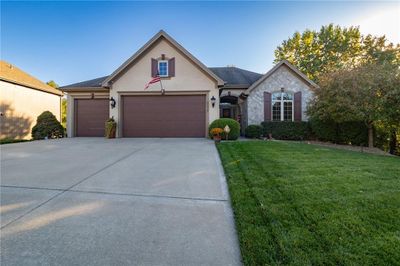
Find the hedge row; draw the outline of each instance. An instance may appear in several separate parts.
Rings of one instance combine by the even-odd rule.
[[[248,138],[260,138],[263,134],[263,127],[260,125],[249,125],[245,130],[245,136]]]
[[[368,143],[368,130],[366,124],[358,121],[341,123],[340,124],[328,121],[322,121],[314,119],[310,121],[312,132],[316,139],[323,141],[329,141],[340,144],[349,144],[366,146]]]
[[[271,134],[273,138],[277,139],[288,140],[302,140],[309,139],[311,135],[311,131],[310,126],[308,122],[262,122],[261,125],[263,129],[263,135],[268,136]]]
[[[340,144],[367,145],[368,141],[368,133],[367,128],[363,122],[348,122],[339,124],[335,123],[316,120],[313,120],[308,122],[265,122],[261,123],[262,132],[261,135],[267,137],[271,134],[274,139],[291,140],[306,140],[315,139],[323,141],[329,141]],[[251,125],[246,128],[246,137],[257,138],[259,128],[258,125]]]

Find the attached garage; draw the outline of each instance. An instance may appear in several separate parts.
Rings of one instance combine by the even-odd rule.
[[[104,136],[105,130],[105,123],[109,116],[109,99],[75,99],[74,103],[75,117],[75,136],[80,137],[99,137]]]
[[[142,96],[121,96],[122,107],[121,109],[122,117],[122,137],[205,137],[206,129],[206,102],[205,95],[146,95]]]
[[[219,96],[220,88],[225,84],[223,80],[163,31],[160,31],[141,48],[110,75],[72,84],[62,87],[62,91],[66,92],[68,101],[67,120],[67,131],[69,137],[82,136],[104,136],[104,123],[108,117],[113,117],[117,124],[116,137],[196,137],[203,138],[207,136],[208,125],[219,117]]]

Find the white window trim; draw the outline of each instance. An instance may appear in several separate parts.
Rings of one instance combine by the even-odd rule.
[[[158,60],[158,65],[157,63],[159,77],[168,77],[169,75],[169,64],[168,60]],[[166,63],[166,75],[161,75],[160,72],[160,63]]]
[[[285,91],[284,92],[278,91],[274,91],[276,92],[272,92],[271,97],[271,121],[279,121],[277,120],[273,120],[273,107],[275,102],[280,102],[280,121],[285,121],[284,118],[284,102],[291,102],[292,104],[292,117],[291,121],[294,121],[294,93]],[[283,94],[286,93],[293,95],[292,96],[292,100],[283,100]],[[273,94],[277,94],[275,93],[280,93],[281,95],[281,100],[273,100]],[[285,120],[288,121],[290,120]]]

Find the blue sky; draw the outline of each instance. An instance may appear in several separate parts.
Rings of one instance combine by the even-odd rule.
[[[257,72],[264,73],[273,65],[274,51],[277,46],[296,31],[302,31],[306,29],[318,29],[323,25],[334,23],[344,26],[359,25],[362,32],[378,35],[386,34],[391,42],[400,42],[400,2],[237,2],[220,1],[216,2],[98,2],[94,1],[86,2],[79,1],[71,2],[7,2],[1,1],[1,58],[11,63],[44,81],[54,79],[60,86],[110,74],[162,28],[206,65],[210,67],[232,65]]]

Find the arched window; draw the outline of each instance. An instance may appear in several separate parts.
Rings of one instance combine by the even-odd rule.
[[[293,121],[293,94],[286,92],[276,92],[272,94],[272,120],[275,121]]]

